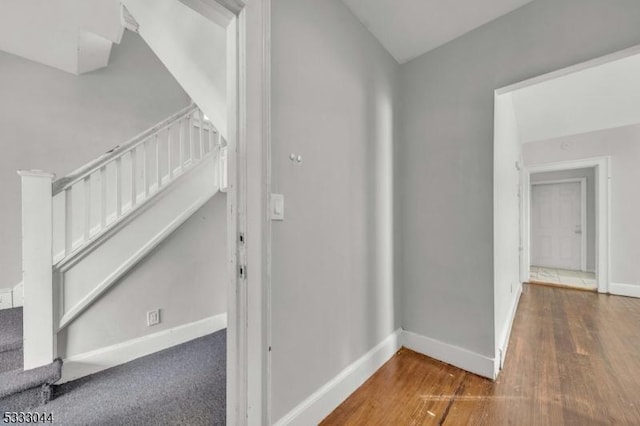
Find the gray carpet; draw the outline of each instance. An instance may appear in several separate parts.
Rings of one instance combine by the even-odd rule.
[[[210,425],[224,425],[226,418],[226,329],[218,332],[69,383],[54,387],[54,400],[36,410],[41,411],[53,413],[54,424],[65,425],[183,425],[191,426]]]
[[[22,369],[23,365],[22,340],[23,340],[22,314],[22,308],[11,308],[13,309],[0,310],[0,374],[6,372]]]
[[[0,310],[0,352],[2,352],[22,348],[23,333],[22,320],[22,308],[13,308],[9,309]]]

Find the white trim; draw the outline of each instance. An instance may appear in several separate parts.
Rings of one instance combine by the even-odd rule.
[[[70,357],[64,360],[63,365],[62,377],[59,383],[63,383],[101,371],[168,348],[215,332],[226,328],[227,315],[224,313],[197,321],[113,345]]]
[[[599,293],[609,293],[610,273],[610,229],[611,193],[610,189],[611,163],[609,156],[539,164],[526,166],[525,173],[529,176],[534,173],[580,169],[585,168],[595,168],[596,210],[596,275]],[[524,188],[528,207],[524,212],[523,231],[524,238],[523,251],[526,261],[526,265],[531,266],[530,247],[530,220],[531,193],[530,186]]]
[[[517,288],[516,294],[513,300],[510,308],[509,315],[507,319],[508,323],[503,335],[499,341],[498,351],[499,357],[495,359],[494,377],[497,377],[499,371],[503,369],[505,360],[509,345],[511,332],[516,315],[519,302],[522,292],[522,285],[520,282]]]
[[[407,331],[403,331],[401,337],[402,346],[446,363],[460,368],[478,375],[492,379],[496,379],[495,363],[494,359],[466,349],[431,338]]]
[[[609,293],[613,295],[640,298],[640,285],[627,284],[619,283],[610,283],[609,288]]]
[[[150,253],[163,241],[205,204],[215,194],[207,193],[195,201],[152,238],[97,285],[75,305],[68,309],[59,321],[58,330],[62,330],[66,327],[89,307],[105,294],[105,292],[115,284],[119,282],[121,278]],[[64,288],[64,273],[60,273],[60,278],[61,288]]]
[[[587,235],[588,230],[587,227],[587,180],[585,176],[581,178],[574,178],[550,180],[530,182],[531,186],[538,185],[550,185],[568,183],[580,183],[581,203],[581,246],[580,271],[587,271],[587,246],[588,242]],[[542,267],[546,265],[538,265]]]
[[[13,287],[12,292],[13,307],[20,307],[24,306],[24,286],[22,280],[21,282],[17,284]]]
[[[405,333],[399,329],[393,333],[357,360],[348,366],[332,379],[326,383],[287,414],[275,423],[276,426],[295,425],[307,425],[318,424],[369,378],[386,362],[394,355],[401,346],[402,335]]]
[[[518,90],[581,71],[619,60],[635,55],[640,54],[640,45],[636,45],[629,48],[600,57],[580,63],[554,71],[535,77],[510,85],[500,88],[495,91],[496,95],[500,95]]]

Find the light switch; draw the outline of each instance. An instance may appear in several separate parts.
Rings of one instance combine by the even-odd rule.
[[[274,220],[280,220],[278,221],[284,220],[284,194],[277,194],[271,193],[271,219]]]

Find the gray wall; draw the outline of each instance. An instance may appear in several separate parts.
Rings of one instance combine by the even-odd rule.
[[[125,141],[189,104],[190,99],[139,36],[126,31],[122,43],[113,47],[110,64],[107,68],[79,76],[74,75],[5,53],[0,51],[0,143],[2,147],[0,158],[0,196],[3,201],[0,212],[0,269],[3,273],[0,288],[13,286],[21,282],[21,244],[20,181],[16,173],[17,169],[38,169],[50,171],[63,176],[113,147]]]
[[[273,191],[285,194],[285,221],[273,222],[272,269],[272,371],[273,421],[277,420],[399,327],[399,300],[393,280],[393,211],[392,172],[395,110],[398,65],[339,0],[273,0],[272,5],[272,115],[272,139]],[[288,155],[292,152],[303,156],[302,164],[290,162]]]
[[[554,162],[607,156],[611,157],[610,196],[611,200],[610,221],[610,274],[611,282],[617,284],[640,285],[640,268],[637,263],[640,258],[640,227],[637,222],[640,200],[638,196],[638,183],[640,179],[640,124],[576,135],[544,141],[523,144],[523,154],[526,166]]]
[[[399,124],[401,135],[395,167],[397,249],[396,262],[397,281],[403,283],[402,324],[405,329],[488,356],[494,357],[493,230],[493,118],[495,89],[640,43],[640,3],[636,0],[538,0],[402,66],[400,75],[402,103]]]
[[[587,262],[586,266],[588,271],[595,271],[596,264],[595,263],[596,256],[595,247],[596,235],[595,208],[595,170],[592,168],[579,169],[553,172],[533,173],[529,179],[531,183],[546,181],[552,181],[556,180],[580,178],[586,178],[586,199],[587,241]]]

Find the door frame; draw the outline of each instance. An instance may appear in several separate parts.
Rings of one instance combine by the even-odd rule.
[[[580,265],[581,271],[586,272],[587,256],[587,240],[588,242],[587,234],[588,230],[587,229],[587,179],[583,177],[584,178],[572,178],[530,182],[531,187],[538,185],[550,185],[568,183],[580,183],[581,211],[581,242]],[[531,195],[532,193],[532,187],[531,189]]]
[[[524,205],[521,211],[521,234],[523,238],[522,262],[526,267],[526,271],[522,271],[522,275],[527,274],[523,282],[527,282],[531,263],[531,192],[530,178],[531,174],[544,172],[572,170],[586,168],[595,168],[595,189],[596,207],[595,212],[596,234],[596,276],[599,293],[609,293],[610,277],[610,220],[611,198],[610,192],[611,160],[609,156],[591,158],[557,162],[528,165],[524,167],[525,177],[522,188]]]
[[[271,424],[270,417],[270,269],[271,233],[268,203],[271,185],[271,89],[270,64],[271,0],[214,0],[210,2],[179,0],[184,2],[209,19],[226,28],[227,38],[227,57],[228,171],[227,210],[228,267],[227,308],[227,338],[226,419],[227,425],[237,426]]]

